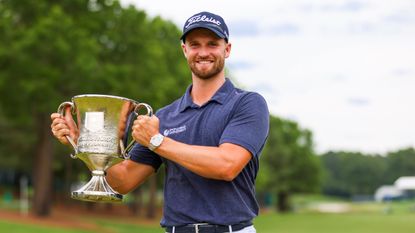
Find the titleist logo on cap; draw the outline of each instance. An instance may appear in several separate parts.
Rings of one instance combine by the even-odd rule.
[[[213,17],[208,17],[205,15],[197,15],[188,19],[187,23],[189,23],[184,27],[187,28],[194,23],[202,21],[205,22],[207,22],[215,24],[219,26],[222,23]]]

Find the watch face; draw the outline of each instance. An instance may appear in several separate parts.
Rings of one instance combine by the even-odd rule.
[[[161,135],[156,135],[154,138],[152,145],[153,143],[155,146],[159,146],[161,143],[162,137],[159,136]]]
[[[164,138],[165,137],[160,134],[156,134],[158,135],[154,135],[151,139],[150,141],[151,147],[155,148],[159,146],[160,146],[160,145],[162,142]]]

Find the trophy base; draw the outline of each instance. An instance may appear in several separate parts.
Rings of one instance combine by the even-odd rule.
[[[122,202],[123,196],[112,189],[107,182],[104,176],[104,171],[92,171],[93,176],[90,181],[78,190],[72,192],[71,197],[77,200],[95,202],[108,202],[113,203]]]
[[[73,191],[70,198],[83,201],[98,202],[106,202],[115,203],[122,202],[123,196],[120,194],[116,193],[112,193],[95,191],[83,191],[85,192],[79,191]]]

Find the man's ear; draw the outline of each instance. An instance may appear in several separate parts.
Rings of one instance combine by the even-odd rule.
[[[227,43],[225,49],[225,58],[228,58],[230,55],[232,44],[231,43]]]
[[[183,43],[181,43],[182,50],[185,57],[187,60],[187,49],[185,44]]]

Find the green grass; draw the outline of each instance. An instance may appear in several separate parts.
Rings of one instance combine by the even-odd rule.
[[[333,233],[389,233],[393,232],[406,233],[413,233],[415,228],[415,215],[407,215],[364,214],[294,214],[280,215],[274,214],[264,215],[256,219],[255,225],[259,233]]]
[[[393,214],[389,215],[381,214],[288,214],[284,215],[278,214],[268,214],[262,215],[255,220],[255,225],[259,233],[350,233],[389,233],[393,232],[406,233],[413,233],[415,228],[414,214]],[[27,233],[25,232],[38,233],[83,233],[102,232],[125,233],[131,233],[135,232],[144,233],[150,233],[165,232],[158,226],[141,226],[134,224],[130,224],[120,223],[116,221],[110,221],[100,222],[100,230],[93,231],[74,229],[64,229],[56,227],[48,227],[25,224],[20,224],[7,222],[0,220],[0,232]]]
[[[54,227],[38,226],[30,224],[21,224],[13,222],[9,222],[2,220],[0,220],[0,232],[4,232],[23,233],[91,233],[91,231],[80,230],[76,229],[63,229],[58,227]]]
[[[314,209],[306,209],[313,204],[323,202],[323,200],[315,200],[313,202],[301,204],[304,208],[296,213],[284,214],[279,214],[271,212],[262,214],[255,220],[255,226],[257,229],[258,233],[356,233],[389,233],[393,232],[402,233],[411,233],[415,232],[415,202],[398,202],[391,204],[367,203],[348,203],[351,209],[346,213],[333,214],[323,213],[319,213]],[[83,219],[81,220],[98,225],[97,229],[89,230],[84,230],[41,226],[25,223],[24,224],[0,220],[0,232],[9,232],[18,233],[22,232],[39,233],[91,233],[95,232],[106,233],[165,233],[156,222],[151,225],[140,225],[135,222],[131,223],[120,218],[106,218],[104,219]],[[336,202],[339,200],[325,200],[329,202]]]
[[[0,232],[26,233],[97,233],[95,232],[106,233],[108,232],[113,233],[159,233],[157,232],[164,233],[163,229],[157,225],[151,226],[142,226],[135,224],[131,224],[119,223],[115,221],[98,221],[99,229],[95,230],[88,230],[64,228],[60,227],[40,226],[32,224],[24,223],[8,222],[0,219]]]

